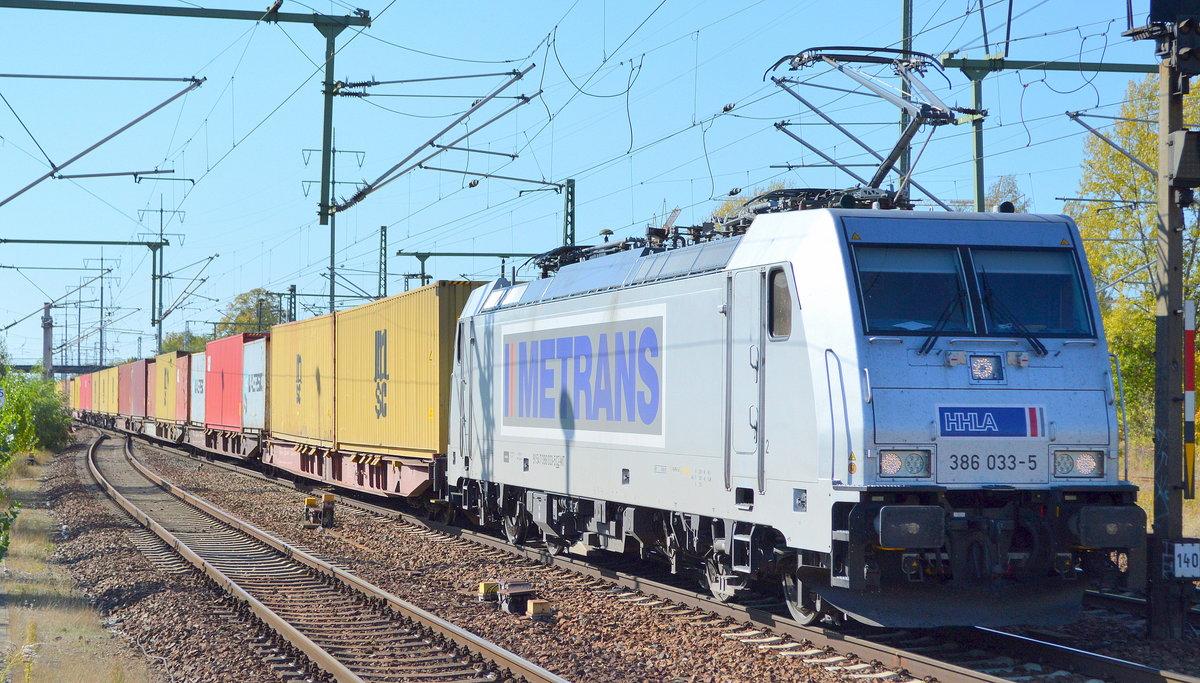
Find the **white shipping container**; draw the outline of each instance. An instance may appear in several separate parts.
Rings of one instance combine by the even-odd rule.
[[[266,430],[267,340],[263,338],[243,344],[242,420],[243,430]]]
[[[191,384],[191,396],[188,421],[202,427],[205,419],[205,370],[207,365],[205,352],[192,353],[190,378]]]

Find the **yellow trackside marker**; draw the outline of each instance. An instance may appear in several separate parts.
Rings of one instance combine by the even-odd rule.
[[[1063,246],[1070,246],[1070,243],[1064,238],[1063,238],[1060,243]]]
[[[861,240],[860,234],[856,233],[852,233],[851,239],[856,240]]]
[[[849,455],[849,461],[851,462],[855,462],[856,460],[855,454],[854,454],[852,450]]]
[[[1195,491],[1195,443],[1185,443],[1185,476],[1186,484],[1185,491]]]

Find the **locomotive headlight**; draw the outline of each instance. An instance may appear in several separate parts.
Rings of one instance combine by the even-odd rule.
[[[1094,478],[1103,476],[1104,453],[1096,451],[1056,451],[1053,458],[1054,472],[1055,477],[1080,478]]]
[[[1004,379],[1003,363],[1000,356],[992,355],[970,355],[970,371],[972,380],[979,381],[998,381]]]
[[[880,450],[879,455],[879,476],[884,477],[929,477],[931,473],[931,452],[927,450]]]

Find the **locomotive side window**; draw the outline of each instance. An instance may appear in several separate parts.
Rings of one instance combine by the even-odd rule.
[[[768,278],[768,330],[770,338],[774,340],[783,340],[790,336],[792,324],[792,300],[788,282],[784,269],[776,268],[770,271]]]
[[[950,333],[968,333],[973,331],[973,321],[968,309],[968,297],[958,252],[955,248],[920,248],[855,245],[854,251],[861,301],[868,333],[922,333],[927,334]]]
[[[988,333],[995,335],[1009,335],[1023,331],[1040,335],[1072,335],[1091,336],[1092,328],[1077,269],[1071,252],[1064,250],[1013,250],[976,248],[971,251]]]

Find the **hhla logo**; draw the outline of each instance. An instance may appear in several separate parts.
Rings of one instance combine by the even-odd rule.
[[[999,428],[993,415],[989,412],[948,412],[943,414],[944,424],[944,429],[948,431],[993,432],[998,432]]]
[[[387,367],[387,329],[374,331],[374,359],[375,405],[375,414],[377,419],[387,417],[387,394],[389,375]]]
[[[297,353],[295,366],[296,368],[295,374],[296,396],[295,400],[297,404],[301,404],[302,390],[302,356]]]

